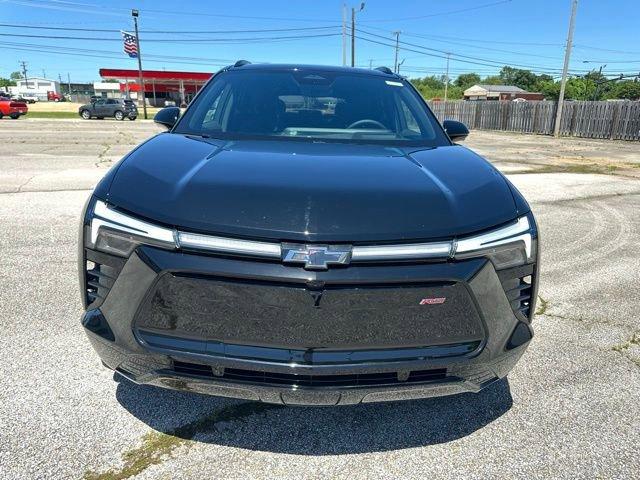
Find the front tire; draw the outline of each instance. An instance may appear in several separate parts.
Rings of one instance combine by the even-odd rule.
[[[82,118],[86,120],[89,120],[91,117],[91,115],[89,111],[87,110],[82,110],[81,115]]]
[[[10,116],[9,114],[10,118],[15,120],[19,118],[20,115],[18,114],[10,114]]]
[[[124,119],[124,113],[121,111],[116,111],[114,114],[114,118],[119,121],[125,120]]]

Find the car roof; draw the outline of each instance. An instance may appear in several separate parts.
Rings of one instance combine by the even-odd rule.
[[[371,75],[376,76],[402,78],[394,73],[388,73],[382,70],[328,65],[294,64],[281,64],[259,63],[246,63],[238,66],[232,65],[226,69],[236,71],[240,70],[265,71],[304,71],[327,72],[341,72],[351,74]]]

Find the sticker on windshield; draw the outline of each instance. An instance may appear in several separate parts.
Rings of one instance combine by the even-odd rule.
[[[387,85],[396,86],[402,87],[404,83],[392,81],[387,80],[385,81]]]

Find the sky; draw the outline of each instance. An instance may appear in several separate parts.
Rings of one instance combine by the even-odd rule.
[[[138,8],[143,67],[149,69],[212,72],[239,59],[271,63],[342,64],[342,0],[236,0],[232,1],[158,0],[0,0],[0,77],[8,77],[11,72],[19,70],[21,61],[27,62],[28,76],[43,76],[79,82],[99,80],[99,68],[137,68],[137,61],[123,54],[120,30],[133,31],[131,8]],[[572,0],[446,0],[367,0],[363,10],[356,14],[356,66],[394,66],[395,32],[399,31],[401,73],[410,77],[445,74],[448,52],[451,79],[462,73],[476,72],[483,76],[496,74],[504,64],[557,76],[561,73]],[[577,75],[604,65],[603,73],[610,75],[640,73],[640,0],[579,0],[570,70]],[[360,1],[347,1],[349,25],[352,7],[360,8]],[[348,40],[346,60],[350,63],[350,44]]]

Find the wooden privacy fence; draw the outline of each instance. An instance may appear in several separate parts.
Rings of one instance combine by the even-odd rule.
[[[516,102],[510,101],[464,101],[428,101],[429,105],[440,121],[447,119],[462,121],[471,129],[496,130],[553,135],[557,102],[543,101]],[[564,104],[560,131],[562,135],[591,138],[640,141],[640,101],[609,102],[605,101],[571,101]]]

